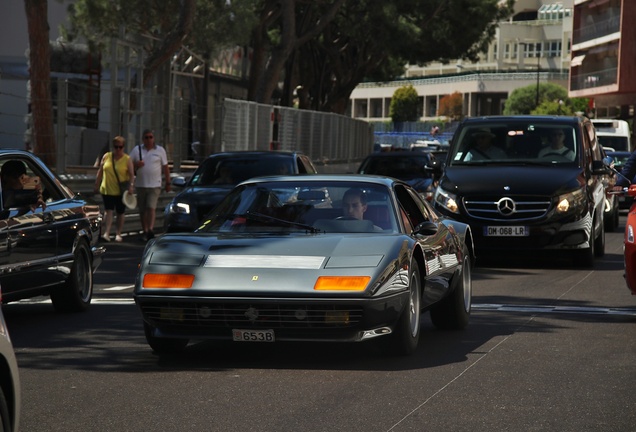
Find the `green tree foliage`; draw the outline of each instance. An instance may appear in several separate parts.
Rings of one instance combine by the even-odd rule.
[[[538,85],[534,84],[519,88],[510,93],[504,107],[504,115],[530,114],[533,110],[537,108],[537,91],[538,95],[539,106],[544,101],[551,101],[566,100],[568,96],[567,91],[565,88],[553,83],[542,83]]]
[[[393,122],[399,122],[416,121],[418,116],[418,107],[419,99],[416,89],[411,85],[407,85],[397,89],[392,96],[390,107],[390,116]]]
[[[167,61],[181,43],[205,56],[224,46],[250,45],[251,53],[248,99],[269,104],[274,97],[284,105],[291,105],[293,92],[298,88],[299,107],[344,113],[352,90],[365,79],[382,80],[392,79],[402,74],[404,63],[423,64],[432,61],[460,58],[473,59],[488,46],[501,19],[510,16],[513,0],[394,0],[390,2],[329,0],[137,0],[77,0],[72,8],[70,35],[80,35],[98,45],[118,33],[122,24],[129,34],[146,35],[144,43],[147,51],[146,76],[150,76],[162,62]],[[279,94],[280,81],[284,87]]]
[[[344,3],[335,18],[317,38],[302,46],[291,56],[287,66],[290,76],[289,85],[291,89],[301,86],[300,107],[326,111],[344,113],[351,93],[359,83],[365,80],[383,81],[394,79],[403,74],[405,63],[420,64],[439,60],[446,61],[459,58],[473,60],[489,46],[499,21],[510,16],[513,0],[396,0],[389,2],[380,2],[368,0]]]
[[[585,112],[587,108],[588,100],[583,98],[569,98],[567,89],[559,85],[551,83],[540,83],[538,87],[534,84],[514,90],[510,95],[505,104],[503,114],[508,115],[531,114],[566,115],[573,115],[580,112]],[[536,104],[538,89],[539,105]]]
[[[462,94],[458,92],[454,92],[453,94],[445,96],[440,99],[438,112],[437,115],[440,116],[445,116],[452,120],[458,120],[462,118],[463,114],[463,98]]]
[[[162,65],[169,60],[178,49],[185,45],[207,59],[218,50],[248,43],[250,30],[256,21],[254,9],[256,1],[195,0],[77,0],[69,8],[70,27],[65,30],[67,38],[72,41],[78,38],[85,38],[94,50],[105,51],[109,49],[110,38],[120,36],[123,30],[127,36],[135,39],[144,48],[144,83],[148,82]]]

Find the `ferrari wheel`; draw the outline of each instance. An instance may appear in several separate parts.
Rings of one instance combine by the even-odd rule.
[[[158,354],[171,354],[183,351],[189,342],[189,339],[173,338],[163,338],[154,336],[154,328],[144,321],[144,331],[147,342],[154,352]]]
[[[73,262],[70,275],[65,283],[51,292],[51,300],[55,309],[60,312],[81,312],[86,310],[89,306],[91,302],[93,290],[93,276],[90,259],[90,253],[87,245],[84,241],[80,241],[75,249]]]
[[[390,335],[389,346],[390,352],[402,355],[410,355],[417,349],[420,333],[421,301],[421,287],[419,267],[416,261],[411,262],[411,271],[409,281],[409,301],[398,322],[392,335]]]
[[[468,324],[472,302],[472,265],[470,255],[467,250],[464,250],[464,258],[462,262],[461,272],[458,276],[459,278],[458,283],[453,292],[432,308],[430,313],[432,322],[436,328],[447,330],[456,330],[465,328]]]

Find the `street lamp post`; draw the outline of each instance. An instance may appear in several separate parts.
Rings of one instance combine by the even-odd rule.
[[[541,52],[539,49],[537,52],[537,75],[536,94],[536,107],[540,106],[539,105],[539,93],[540,73],[540,56]]]

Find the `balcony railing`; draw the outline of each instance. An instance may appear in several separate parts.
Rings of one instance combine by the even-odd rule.
[[[570,90],[581,90],[583,89],[600,87],[615,84],[617,83],[617,74],[618,68],[612,68],[592,72],[584,74],[573,75],[570,84]]]
[[[582,26],[573,32],[573,43],[574,45],[615,33],[620,31],[620,16],[612,14],[606,14],[596,17],[593,24]]]

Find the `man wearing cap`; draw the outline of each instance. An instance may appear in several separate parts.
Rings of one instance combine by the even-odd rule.
[[[148,240],[154,237],[154,228],[157,204],[161,192],[162,182],[162,171],[165,178],[165,191],[169,192],[171,188],[170,179],[170,171],[168,165],[167,155],[165,149],[161,146],[155,144],[155,137],[152,130],[146,129],[142,133],[143,144],[137,146],[131,151],[130,156],[136,171],[135,186],[137,193],[137,199],[142,227],[144,234],[141,240]]]
[[[492,141],[495,136],[488,128],[481,128],[472,133],[473,141],[474,142],[473,146],[466,155],[464,159],[465,161],[476,160],[486,160],[507,158],[506,153],[500,148],[492,144]]]

